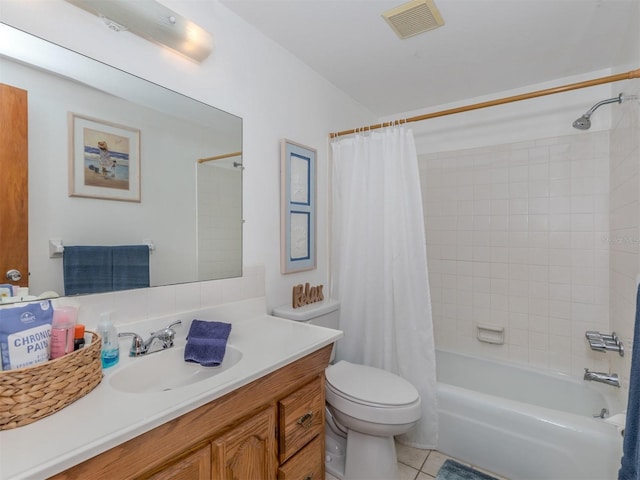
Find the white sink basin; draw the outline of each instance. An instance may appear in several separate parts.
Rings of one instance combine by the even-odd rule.
[[[128,364],[112,374],[109,380],[111,386],[120,391],[130,393],[147,393],[173,390],[205,380],[228,370],[236,364],[242,357],[242,352],[231,345],[227,345],[224,359],[221,365],[217,367],[204,367],[196,363],[184,361],[184,347],[176,347],[150,354],[147,356],[130,359]]]

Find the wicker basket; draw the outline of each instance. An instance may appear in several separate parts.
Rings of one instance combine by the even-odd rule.
[[[100,355],[101,347],[101,337],[94,332],[86,332],[92,334],[92,340],[89,345],[59,358],[43,363],[28,367],[0,372],[0,431],[27,425],[58,411],[84,396],[96,387],[102,381],[102,368]]]

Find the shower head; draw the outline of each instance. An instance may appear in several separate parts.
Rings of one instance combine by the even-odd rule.
[[[598,102],[582,116],[573,122],[573,127],[577,129],[583,130],[587,130],[591,127],[591,123],[590,118],[596,109],[603,105],[611,103],[623,103],[623,93],[621,93],[616,97],[612,98]]]
[[[590,115],[585,114],[573,122],[573,127],[577,129],[584,130],[588,130],[591,126]]]

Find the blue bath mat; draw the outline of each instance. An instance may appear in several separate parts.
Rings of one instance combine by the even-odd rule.
[[[497,480],[495,477],[476,470],[471,467],[461,464],[453,460],[448,459],[443,464],[436,476],[436,480]]]

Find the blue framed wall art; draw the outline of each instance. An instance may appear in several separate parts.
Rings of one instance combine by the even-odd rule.
[[[285,274],[317,268],[316,267],[316,150],[283,138],[281,146],[281,272]]]

